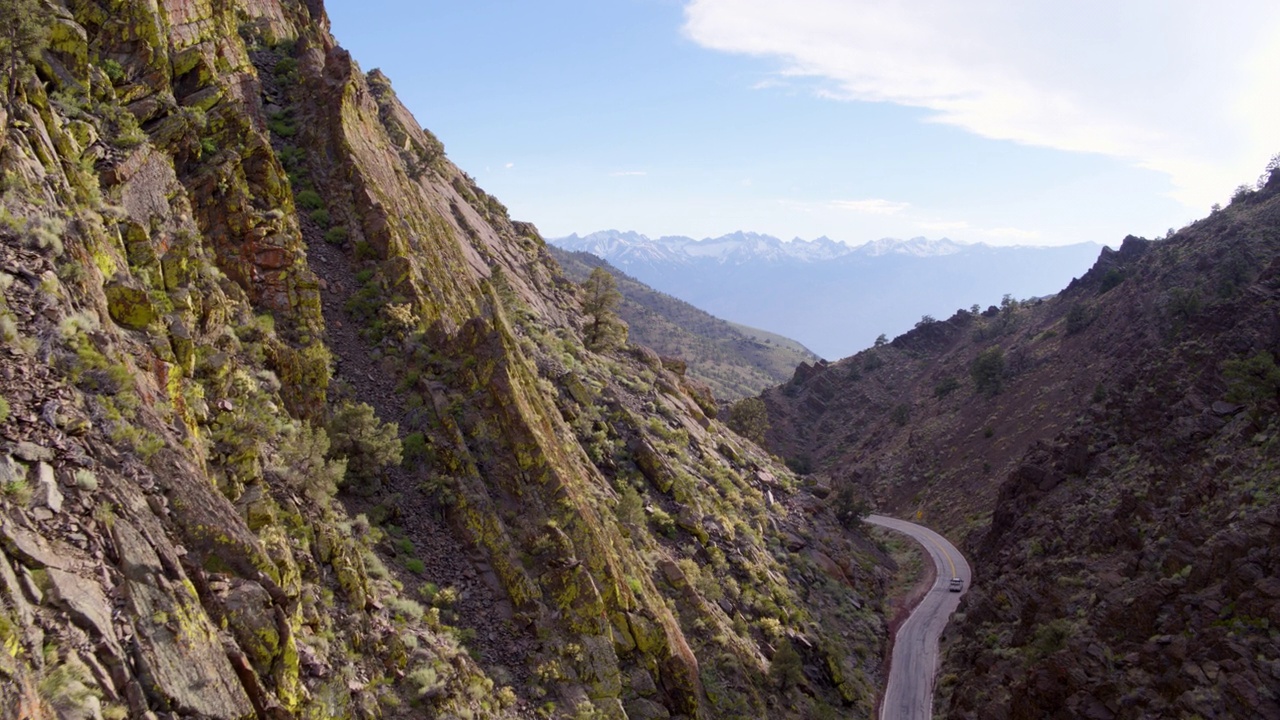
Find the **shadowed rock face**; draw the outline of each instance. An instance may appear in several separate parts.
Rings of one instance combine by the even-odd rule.
[[[954,315],[827,367],[807,368],[786,385],[766,393],[774,447],[893,512],[916,513],[966,539],[976,575],[943,664],[939,711],[956,718],[1272,717],[1280,713],[1270,690],[1278,657],[1270,631],[1280,614],[1271,578],[1280,568],[1275,550],[1280,336],[1280,173],[1267,186],[1162,241],[1126,238],[1119,251],[1104,251],[1094,268],[1052,299]],[[991,373],[981,372],[983,356],[1000,358]]]
[[[674,360],[634,346],[603,354],[585,348],[580,288],[561,274],[533,225],[510,221],[505,208],[445,158],[441,143],[412,119],[381,72],[364,73],[330,35],[320,2],[167,0],[151,5],[76,0],[57,10],[55,39],[0,117],[0,292],[0,548],[0,715],[18,717],[170,714],[222,718],[473,716],[728,717],[869,713],[880,674],[882,576],[867,538],[841,531],[827,505],[770,457],[711,418],[716,400]],[[803,680],[774,678],[769,661],[785,642],[802,658]]]

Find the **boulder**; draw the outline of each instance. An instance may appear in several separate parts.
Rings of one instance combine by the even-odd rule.
[[[36,481],[33,498],[34,502],[38,505],[46,507],[54,513],[61,513],[64,497],[58,486],[53,468],[45,462],[39,462],[36,467]]]
[[[280,652],[281,638],[270,596],[260,584],[250,581],[237,581],[222,597],[227,625],[259,676],[270,677],[273,663]]]
[[[12,454],[19,459],[29,463],[34,462],[51,462],[54,458],[53,450],[34,443],[24,441],[16,444],[12,450]]]
[[[159,316],[145,289],[137,281],[117,279],[104,284],[104,291],[107,299],[109,315],[120,326],[134,330],[143,330],[156,320]]]
[[[118,656],[122,657],[112,623],[111,606],[106,596],[96,581],[84,578],[76,574],[53,568],[47,569],[52,599],[66,610],[77,625],[103,639],[115,650]]]
[[[1234,415],[1241,411],[1244,407],[1243,405],[1227,402],[1222,400],[1213,402],[1210,409],[1213,414],[1217,416],[1222,417]]]
[[[667,466],[663,458],[649,442],[642,438],[637,438],[630,443],[630,449],[635,460],[643,475],[661,492],[669,492],[674,484],[674,475]]]

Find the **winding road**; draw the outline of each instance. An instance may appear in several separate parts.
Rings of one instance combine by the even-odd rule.
[[[960,577],[964,582],[964,592],[968,591],[971,575],[969,563],[952,544],[939,534],[920,525],[884,516],[870,515],[866,521],[910,536],[919,542],[933,559],[937,567],[936,582],[897,632],[893,649],[890,670],[879,720],[929,720],[932,716],[933,689],[938,663],[938,640],[952,613],[956,610],[963,592],[953,593],[947,589],[951,577]]]

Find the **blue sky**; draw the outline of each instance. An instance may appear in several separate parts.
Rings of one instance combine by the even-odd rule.
[[[441,138],[451,159],[509,207],[512,217],[533,222],[549,237],[613,228],[658,235],[715,236],[741,229],[809,240],[820,235],[855,244],[882,237],[927,236],[996,244],[1058,244],[1087,241],[1117,244],[1125,234],[1156,235],[1206,214],[1212,202],[1226,202],[1235,186],[1255,180],[1280,141],[1280,3],[1242,0],[1216,12],[1200,0],[1082,0],[1070,3],[1028,3],[1017,0],[877,2],[850,0],[327,0],[333,32],[365,70],[381,68],[420,123]]]

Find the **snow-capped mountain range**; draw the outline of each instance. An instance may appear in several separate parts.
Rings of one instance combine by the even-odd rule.
[[[908,330],[925,315],[944,319],[960,308],[998,304],[1005,293],[1020,299],[1055,293],[1094,264],[1102,246],[1091,242],[1062,247],[1009,247],[958,243],[945,238],[882,239],[855,246],[825,238],[786,241],[759,233],[743,232],[699,240],[675,235],[653,239],[639,233],[610,230],[549,240],[563,249],[591,253],[650,286],[722,318],[791,337],[828,359],[841,358],[869,346],[880,332],[892,336]]]
[[[774,236],[741,231],[717,237],[698,240],[683,236],[665,236],[654,239],[633,231],[604,230],[583,236],[575,234],[562,238],[550,239],[551,243],[568,250],[587,252],[606,259],[616,266],[625,268],[634,263],[685,263],[710,260],[721,263],[738,264],[749,262],[822,262],[848,256],[875,257],[892,254],[920,257],[932,257],[956,254],[968,247],[988,247],[963,245],[946,238],[934,240],[920,236],[907,240],[884,238],[853,246],[823,236],[813,240],[795,239],[786,242]]]

